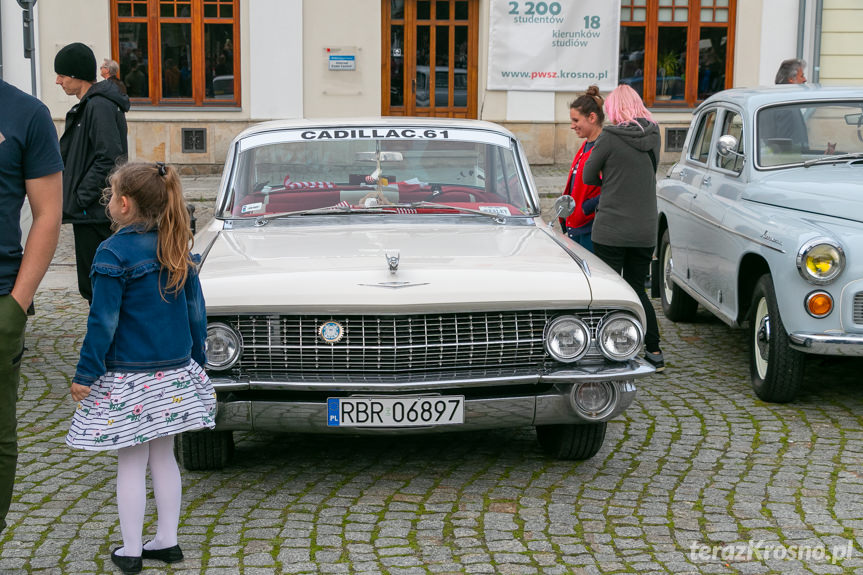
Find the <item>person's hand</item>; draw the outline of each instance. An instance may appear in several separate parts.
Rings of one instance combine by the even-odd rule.
[[[836,143],[832,143],[828,141],[827,144],[825,152],[826,155],[831,155],[835,153],[836,145]]]
[[[81,385],[76,383],[71,384],[70,392],[73,400],[77,402],[82,400],[89,395],[91,388],[88,386]]]
[[[26,314],[26,312],[32,302],[32,298],[28,301],[24,301],[21,295],[16,293],[14,289],[9,295],[16,301],[16,302]]]

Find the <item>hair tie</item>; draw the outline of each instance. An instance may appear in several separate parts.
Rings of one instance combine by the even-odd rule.
[[[166,163],[162,162],[155,162],[155,164],[158,170],[158,174],[163,177],[167,175]]]

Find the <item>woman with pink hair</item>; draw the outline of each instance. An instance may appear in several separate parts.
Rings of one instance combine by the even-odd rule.
[[[645,359],[659,371],[665,370],[664,359],[659,345],[660,337],[656,316],[645,290],[645,281],[648,275],[657,235],[656,171],[660,148],[660,136],[658,126],[636,92],[629,85],[620,85],[609,94],[604,105],[605,116],[611,124],[605,127],[597,139],[592,153],[584,166],[583,179],[587,185],[602,185],[602,190],[591,235],[595,254],[625,279],[638,295],[646,313]]]

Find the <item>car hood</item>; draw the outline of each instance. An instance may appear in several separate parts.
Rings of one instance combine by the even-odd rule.
[[[285,313],[372,313],[443,310],[447,311],[581,307],[590,305],[594,293],[601,294],[604,307],[614,303],[637,309],[635,293],[614,273],[589,254],[590,282],[579,264],[545,230],[534,226],[494,225],[365,224],[359,225],[289,226],[279,222],[262,227],[222,230],[214,240],[202,264],[200,276],[209,314],[250,312]],[[386,254],[399,256],[397,272],[390,273]]]
[[[844,164],[840,165],[823,165],[806,168],[797,168],[775,172],[761,178],[758,185],[748,186],[743,194],[743,198],[756,202],[804,212],[863,222],[863,165]]]

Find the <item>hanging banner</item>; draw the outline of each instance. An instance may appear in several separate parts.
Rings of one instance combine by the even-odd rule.
[[[582,91],[595,84],[603,91],[610,91],[617,86],[620,22],[620,0],[564,0],[547,2],[492,0],[488,84],[489,90],[552,91]]]

